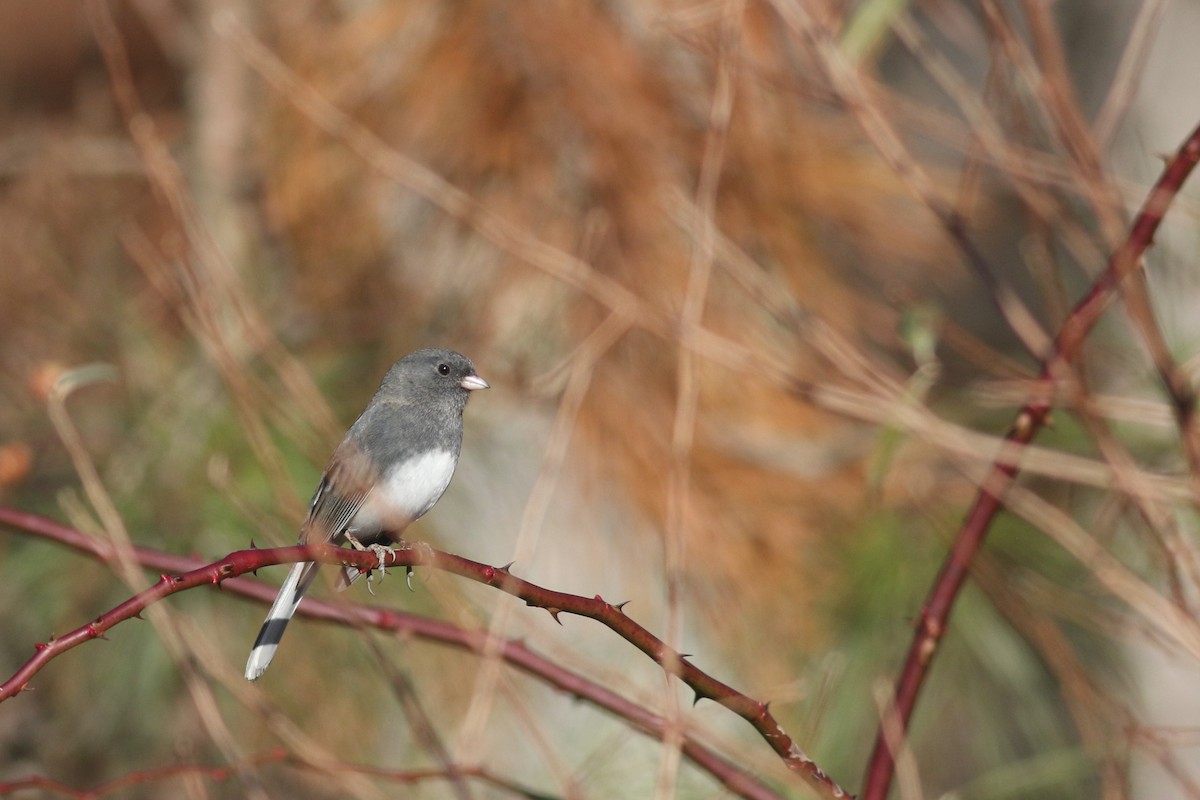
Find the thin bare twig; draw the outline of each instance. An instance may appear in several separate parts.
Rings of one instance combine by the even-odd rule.
[[[214,782],[223,782],[240,771],[278,763],[301,769],[318,768],[282,748],[277,749],[248,758],[229,765],[178,764],[131,772],[103,782],[88,789],[79,789],[53,779],[42,776],[33,776],[0,783],[0,796],[35,790],[43,795],[52,794],[82,800],[94,800],[137,786],[145,786],[187,776],[203,776]],[[343,763],[338,765],[338,769],[404,784],[415,784],[433,780],[458,780],[468,777],[503,790],[517,797],[538,800],[546,795],[532,791],[481,767],[456,769],[388,770],[363,764]]]
[[[840,49],[831,32],[802,4],[780,1],[775,6],[784,22],[813,48],[828,80],[882,158],[934,217],[962,255],[967,265],[988,291],[994,306],[1025,348],[1037,357],[1046,352],[1050,337],[1014,289],[985,258],[968,231],[966,222],[940,193],[930,175],[916,160],[892,123],[871,100],[867,84],[862,79],[857,68]]]
[[[538,473],[525,505],[511,557],[514,562],[531,558],[535,552],[559,480],[580,411],[588,393],[597,362],[628,329],[628,322],[614,312],[590,333],[566,362],[568,374],[559,405],[543,454]],[[510,606],[503,606],[493,614],[488,627],[489,647],[485,650],[483,663],[478,671],[467,712],[459,733],[456,750],[464,760],[470,762],[482,743],[482,736],[500,677],[499,650],[505,639],[514,612]]]
[[[742,0],[727,0],[722,5],[717,59],[706,136],[695,201],[702,215],[702,223],[691,254],[683,306],[680,313],[681,327],[702,327],[712,274],[716,248],[716,202],[724,163],[735,93],[735,67],[732,60],[740,45],[745,8]],[[666,615],[664,639],[673,647],[679,646],[684,626],[683,579],[685,574],[692,503],[692,462],[700,397],[698,356],[686,347],[679,346],[676,365],[677,384],[671,434],[666,503],[667,510],[663,544]],[[668,720],[671,724],[662,751],[655,800],[667,800],[676,794],[682,735],[682,713],[674,689],[668,681],[664,688]],[[663,668],[673,674],[679,665],[666,661]]]
[[[1099,146],[1105,148],[1110,145],[1130,105],[1151,50],[1151,45],[1168,4],[1165,0],[1148,0],[1142,4],[1130,29],[1129,37],[1111,82],[1108,93],[1093,123],[1094,136]]]
[[[419,694],[409,674],[388,659],[379,644],[370,636],[363,637],[385,677],[394,697],[402,709],[416,741],[434,760],[445,773],[457,800],[471,800],[472,794],[464,778],[467,774],[454,760],[444,743],[430,715],[421,702]]]

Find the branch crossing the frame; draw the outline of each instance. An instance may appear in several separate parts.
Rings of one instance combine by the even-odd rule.
[[[748,721],[784,763],[823,797],[838,798],[850,796],[817,765],[782,728],[765,702],[756,701],[698,668],[624,613],[620,604],[611,604],[598,595],[590,598],[547,589],[512,575],[508,567],[494,567],[423,546],[398,550],[384,558],[385,567],[422,566],[438,569],[499,589],[524,601],[529,606],[544,609],[557,619],[561,613],[587,617],[603,623],[693,690],[696,700],[713,700]],[[36,654],[0,686],[0,704],[28,688],[29,680],[57,656],[86,642],[99,638],[118,623],[138,617],[151,605],[175,593],[202,586],[213,586],[268,566],[306,561],[353,566],[366,570],[379,567],[379,557],[373,552],[363,552],[321,544],[236,551],[217,561],[184,571],[163,573],[155,584],[73,631],[35,646]],[[0,507],[0,522],[20,530],[37,533],[108,558],[102,543],[71,542],[64,526],[36,515]],[[142,563],[187,567],[197,562],[179,557],[151,558],[154,551],[138,548],[135,554]],[[765,798],[775,796],[759,784],[752,785],[737,779],[732,787],[740,796]]]

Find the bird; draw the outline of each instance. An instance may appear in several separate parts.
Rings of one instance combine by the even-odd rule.
[[[316,488],[298,539],[301,544],[323,542],[376,551],[382,565],[387,542],[397,541],[401,531],[430,510],[449,486],[460,455],[463,432],[463,413],[472,391],[490,388],[468,357],[449,349],[421,349],[402,357],[388,370],[374,396],[337,446]],[[278,593],[257,636],[246,665],[245,676],[250,682],[260,678],[271,662],[288,623],[315,578],[319,565],[316,561],[295,563]],[[339,584],[348,585],[360,573],[344,568]]]

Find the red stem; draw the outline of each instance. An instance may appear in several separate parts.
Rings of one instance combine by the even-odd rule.
[[[136,561],[146,567],[178,575],[162,577],[155,585],[84,626],[39,648],[32,659],[0,687],[0,703],[21,690],[36,673],[57,655],[98,636],[122,620],[134,617],[149,604],[175,592],[201,585],[219,583],[223,590],[269,604],[277,588],[236,576],[269,565],[313,559],[334,563],[353,563],[364,568],[377,566],[376,555],[330,547],[294,547],[240,551],[212,564],[143,547],[133,548]],[[430,550],[398,550],[394,564],[426,564],[493,585],[554,613],[579,613],[577,607],[613,616],[613,629],[623,636],[630,625],[642,632],[640,649],[659,641],[615,608],[598,598],[588,599],[542,589],[496,568]],[[351,626],[369,626],[388,631],[399,631],[475,652],[483,652],[488,645],[486,632],[465,630],[451,624],[385,608],[342,602],[332,603],[306,597],[298,612],[299,616]],[[545,659],[519,640],[503,640],[497,651],[508,663],[560,689],[609,711],[645,733],[661,738],[667,727],[664,718],[600,685]],[[108,562],[113,557],[108,544],[47,518],[0,505],[0,524],[55,541]],[[714,776],[725,788],[740,797],[771,800],[779,796],[744,770],[684,733],[683,752],[688,759]],[[740,709],[765,710],[765,704],[756,703],[687,664],[692,679],[702,684],[708,681],[743,699],[739,706],[722,703],[740,713]],[[769,713],[749,720],[778,753],[781,747],[771,737],[776,730],[783,735],[788,749],[795,747]],[[836,796],[837,786],[831,781],[823,785],[794,762],[789,765],[819,787],[825,796]]]
[[[1086,337],[1112,299],[1121,282],[1136,269],[1178,191],[1200,159],[1200,126],[1196,127],[1168,165],[1147,198],[1123,245],[1112,255],[1105,270],[1068,315],[1042,367],[1030,400],[1023,406],[1006,435],[1006,447],[1021,447],[1029,443],[1045,424],[1050,411],[1055,381],[1061,366],[1075,357]],[[1002,504],[1001,497],[1019,471],[1015,460],[997,459],[983,482],[919,617],[916,632],[895,688],[894,712],[902,730],[907,731],[918,696],[947,625],[951,609],[967,577],[968,570]],[[894,774],[894,758],[881,724],[867,770],[862,800],[884,800]]]

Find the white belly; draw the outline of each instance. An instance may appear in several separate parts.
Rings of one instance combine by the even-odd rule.
[[[451,451],[438,450],[413,459],[387,473],[368,496],[354,518],[352,528],[362,531],[384,529],[397,532],[426,513],[442,495],[451,481],[456,461]]]

